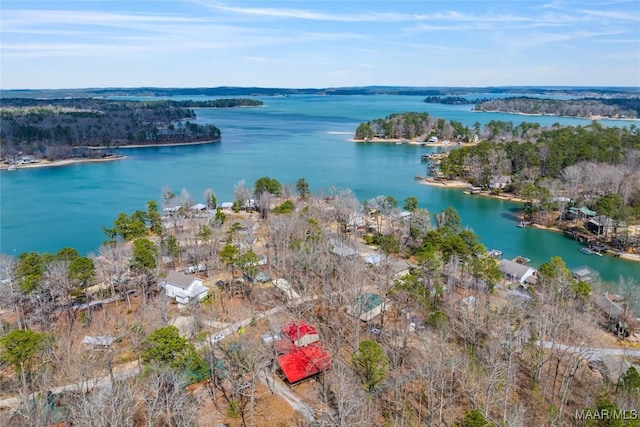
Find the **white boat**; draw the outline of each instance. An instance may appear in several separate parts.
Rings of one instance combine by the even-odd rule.
[[[492,249],[487,252],[487,255],[494,258],[498,258],[502,256],[503,252],[499,250],[496,249]]]
[[[591,255],[598,253],[594,251],[587,247],[582,247],[578,249],[584,254]]]
[[[7,170],[12,171],[16,170],[16,166],[12,164],[12,165],[9,166]]]

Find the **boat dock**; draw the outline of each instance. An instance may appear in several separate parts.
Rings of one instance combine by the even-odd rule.
[[[519,255],[512,259],[512,261],[523,265],[529,263],[531,260],[529,258],[522,256]]]

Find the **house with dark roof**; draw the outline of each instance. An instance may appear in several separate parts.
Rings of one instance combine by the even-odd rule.
[[[506,279],[512,281],[517,281],[522,285],[535,283],[537,272],[537,270],[529,266],[505,259],[499,261],[498,267]]]
[[[617,224],[613,218],[603,215],[598,215],[590,219],[585,223],[585,227],[590,231],[598,235],[603,235],[607,236],[613,234],[617,228],[626,228],[626,224],[622,222]]]
[[[596,307],[605,315],[610,322],[617,322],[621,320],[623,316],[623,311],[621,307],[615,302],[610,299],[608,295],[604,294],[600,294],[594,298],[593,302]]]
[[[200,278],[186,275],[175,271],[170,271],[166,278],[160,283],[160,287],[164,288],[167,296],[174,298],[178,302],[182,304],[186,304],[192,301],[204,299],[208,294],[208,289],[203,284],[203,282]]]
[[[572,277],[577,280],[585,282],[591,281],[593,279],[594,271],[589,268],[585,266],[586,267],[580,267],[575,269],[571,271]]]

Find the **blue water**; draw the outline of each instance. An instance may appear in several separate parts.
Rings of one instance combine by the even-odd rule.
[[[308,96],[262,98],[266,106],[255,108],[221,109],[197,109],[198,122],[215,124],[222,130],[223,140],[212,144],[193,146],[120,149],[127,159],[109,162],[79,164],[61,167],[25,169],[0,173],[0,253],[17,254],[28,251],[53,252],[62,247],[74,247],[85,254],[96,250],[105,238],[100,226],[110,226],[118,213],[144,209],[148,200],[160,200],[163,189],[168,188],[177,193],[186,190],[196,202],[203,201],[203,190],[212,188],[220,202],[233,200],[233,188],[242,179],[248,188],[260,177],[269,176],[293,187],[299,178],[306,178],[314,194],[328,193],[332,187],[351,189],[361,201],[379,195],[391,195],[401,202],[408,196],[416,196],[423,207],[435,212],[453,205],[459,212],[464,224],[478,233],[486,247],[502,249],[506,257],[526,255],[536,266],[554,256],[562,256],[570,268],[587,265],[598,270],[604,279],[615,281],[620,277],[640,279],[640,264],[609,257],[586,256],[578,251],[579,244],[556,233],[539,230],[517,228],[513,217],[518,205],[508,202],[464,195],[460,190],[434,188],[417,183],[413,176],[426,174],[424,164],[420,162],[420,155],[435,149],[416,146],[379,143],[364,144],[349,141],[356,127],[362,122],[396,113],[410,111],[426,111],[435,117],[456,120],[470,126],[477,121],[484,124],[491,120],[540,122],[544,125],[560,124],[589,125],[588,120],[553,117],[534,117],[495,113],[474,113],[469,106],[452,106],[421,103],[423,97],[407,96]],[[628,126],[633,121],[600,121],[606,126]]]

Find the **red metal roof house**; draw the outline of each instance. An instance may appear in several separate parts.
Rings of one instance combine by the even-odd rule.
[[[291,353],[280,356],[277,360],[280,368],[289,383],[293,384],[329,369],[331,361],[330,356],[322,348],[322,344],[318,342],[311,345],[309,345]]]

